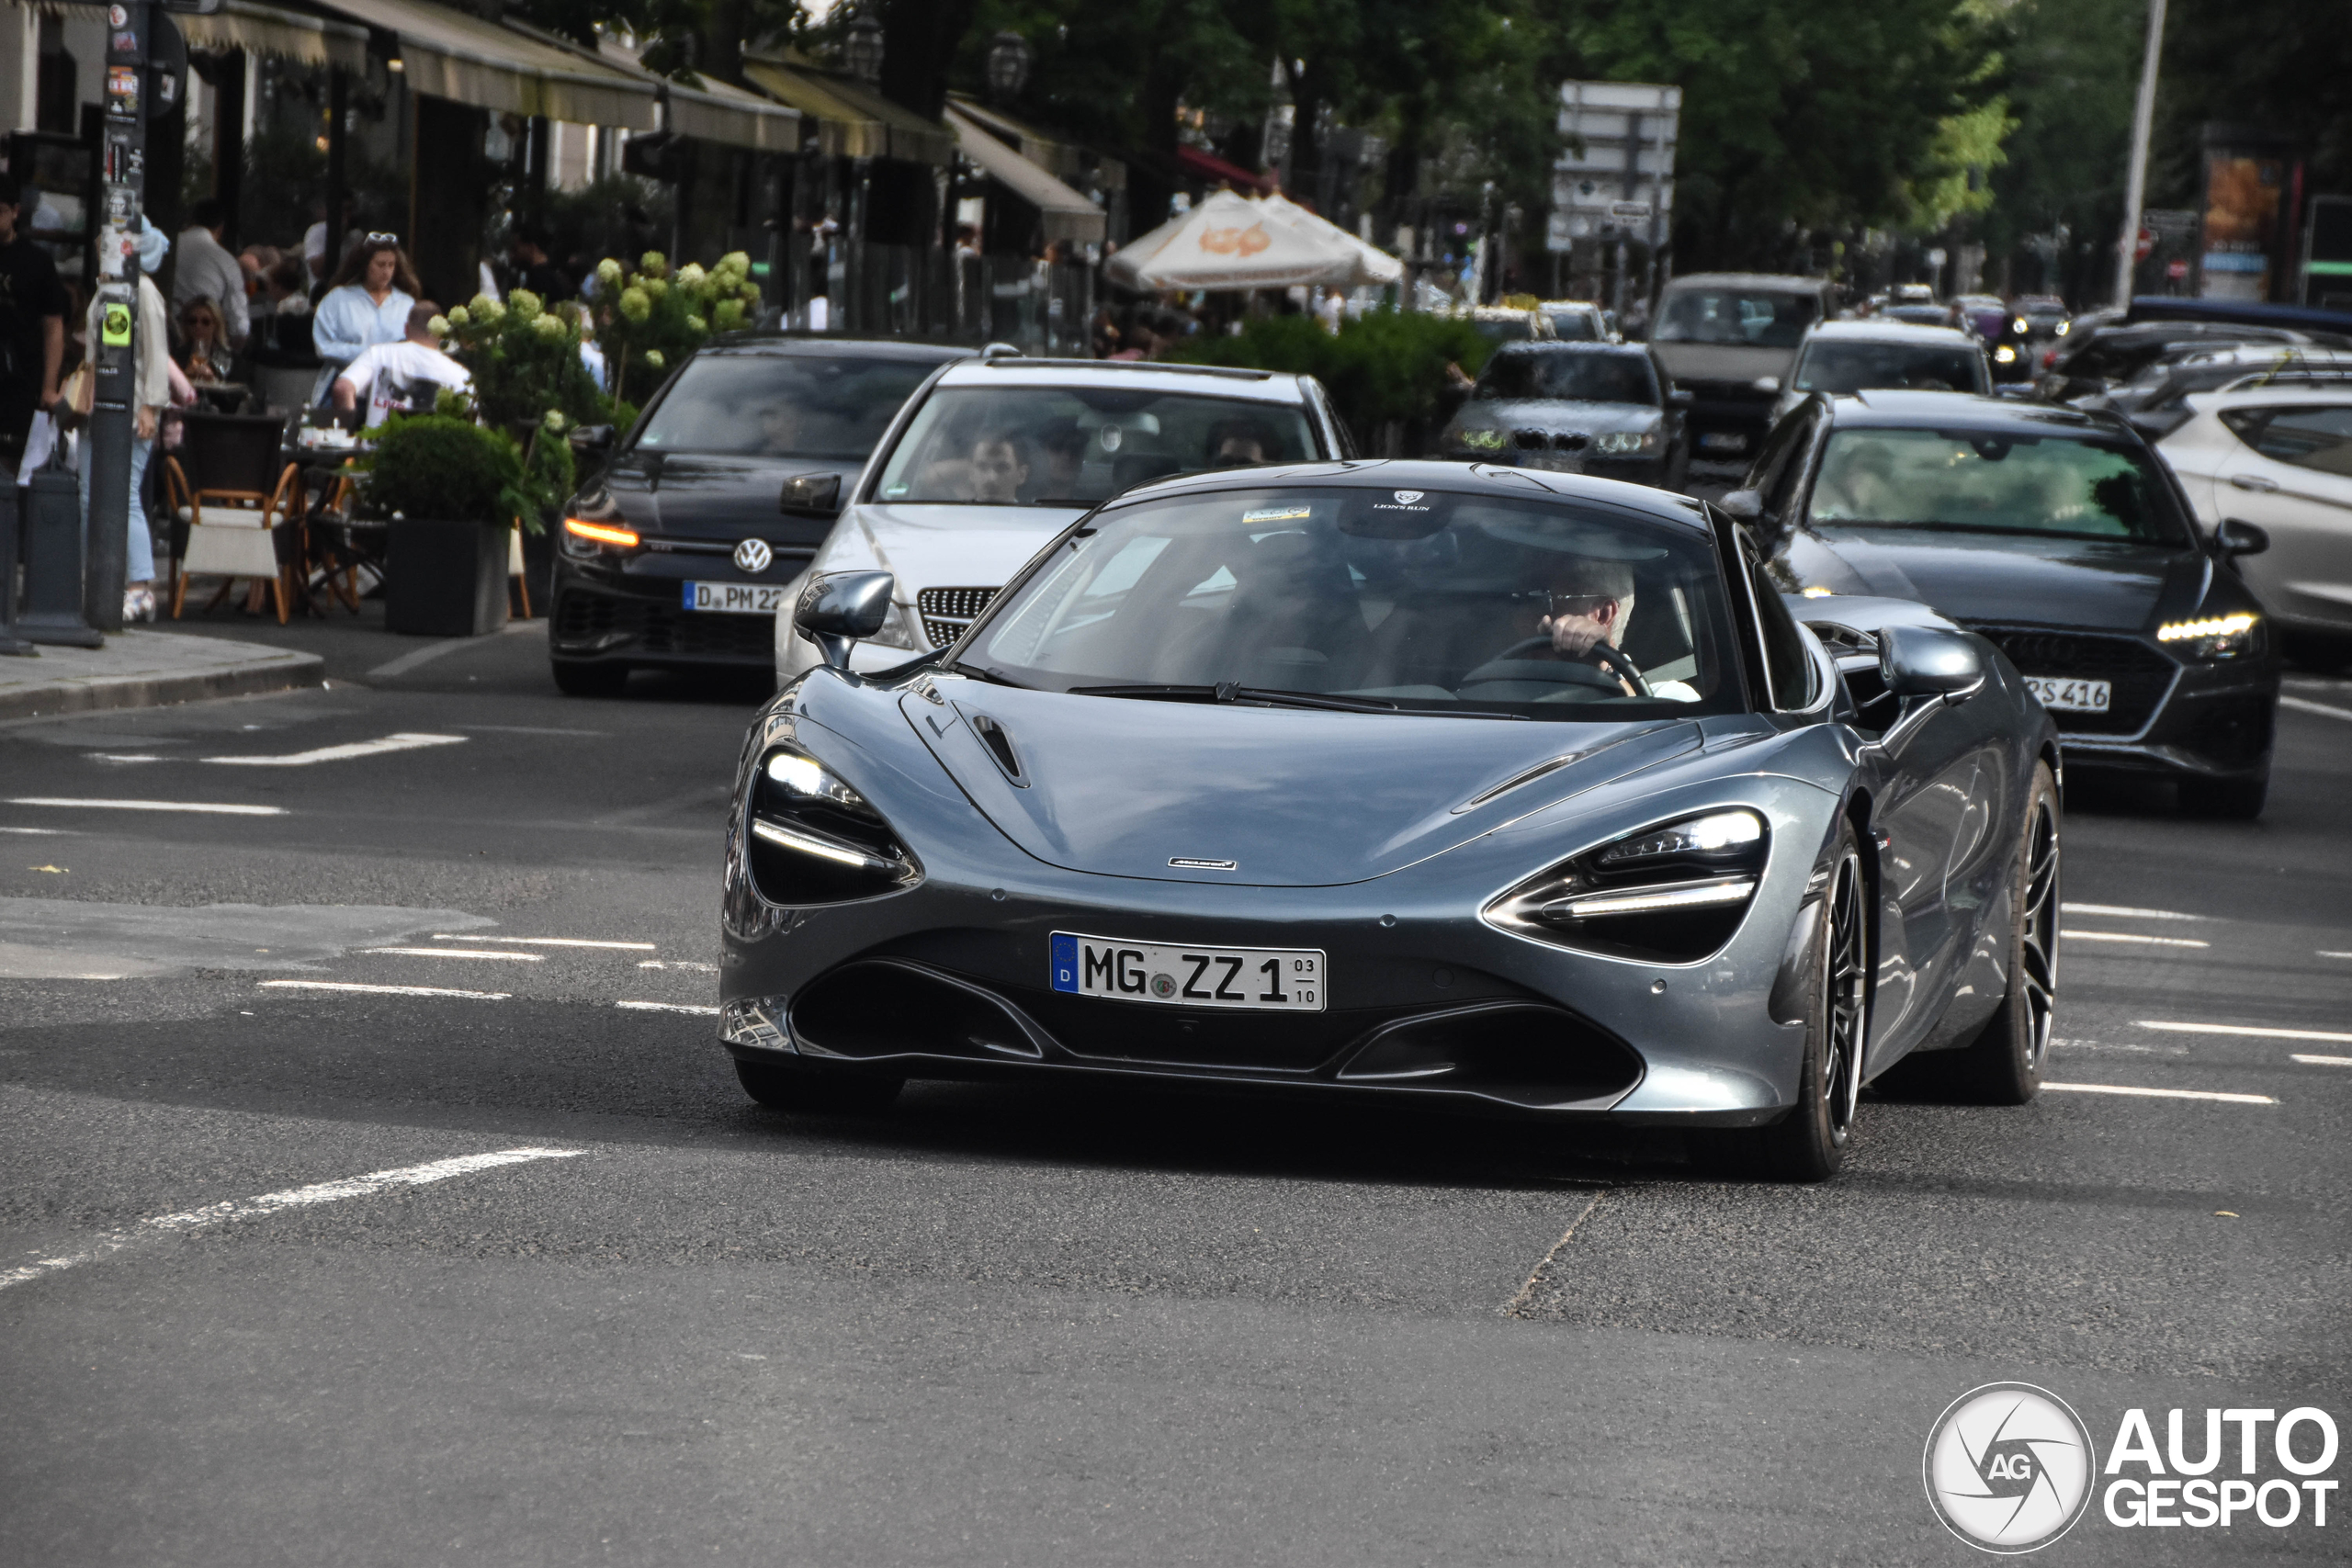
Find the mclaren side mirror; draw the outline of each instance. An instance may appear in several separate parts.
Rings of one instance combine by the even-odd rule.
[[[1729,491],[1717,501],[1718,507],[1738,523],[1751,525],[1762,522],[1763,514],[1760,493],[1750,487]]]
[[[1932,627],[1899,626],[1884,628],[1879,635],[1881,675],[1886,689],[1898,698],[1922,696],[1951,701],[1962,700],[1981,687],[1985,674],[1984,660],[1976,646],[1963,634]]]
[[[2215,536],[2216,545],[2224,556],[2233,558],[2263,553],[2269,547],[2270,540],[2267,531],[2256,525],[2236,518],[2224,518],[2220,525]]]
[[[827,665],[837,670],[847,670],[851,649],[856,641],[874,636],[884,626],[890,610],[894,579],[891,573],[881,571],[828,573],[809,580],[795,604],[792,616],[794,627],[816,646]]]
[[[840,494],[842,486],[840,475],[831,473],[808,473],[790,477],[784,481],[779,500],[779,511],[787,513],[829,517],[837,516],[842,509]]]

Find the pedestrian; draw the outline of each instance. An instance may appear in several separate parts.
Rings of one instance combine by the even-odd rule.
[[[322,364],[311,398],[314,405],[326,403],[334,378],[365,350],[378,344],[397,343],[405,338],[408,318],[422,290],[413,268],[395,234],[375,231],[365,236],[348,251],[318,304],[311,327],[314,345]]]
[[[544,305],[570,298],[577,291],[569,276],[550,260],[548,248],[552,242],[545,230],[534,224],[517,225],[509,245],[505,286],[507,293],[520,288],[539,296]]]
[[[190,224],[178,237],[178,260],[174,284],[172,305],[182,311],[194,300],[209,299],[217,309],[226,345],[232,350],[243,347],[250,330],[246,274],[237,256],[226,249],[221,242],[227,220],[226,206],[217,198],[209,197],[197,201],[190,209]]]
[[[8,480],[15,478],[35,415],[51,409],[57,400],[65,344],[64,320],[70,303],[49,251],[17,230],[23,194],[18,178],[0,171],[0,468]]]
[[[139,266],[134,343],[133,428],[129,481],[123,516],[96,519],[95,527],[127,531],[123,621],[154,621],[157,611],[153,589],[153,548],[141,493],[163,410],[171,399],[168,311],[152,278],[170,249],[171,240],[141,215],[136,239]],[[94,537],[91,513],[92,469],[96,444],[85,432],[77,447],[84,538]],[[101,294],[92,299],[84,328],[94,363],[102,341],[102,321],[107,303]]]
[[[334,407],[341,413],[354,410],[366,399],[368,428],[381,424],[391,413],[431,410],[441,388],[462,389],[471,386],[470,372],[442,351],[430,325],[440,309],[429,300],[417,302],[411,310],[402,342],[372,345],[352,360],[336,378],[331,394]]]

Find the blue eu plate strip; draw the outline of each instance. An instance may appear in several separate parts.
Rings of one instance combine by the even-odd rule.
[[[1051,987],[1061,992],[1077,993],[1080,989],[1078,975],[1079,962],[1079,942],[1075,934],[1055,933],[1050,937]]]

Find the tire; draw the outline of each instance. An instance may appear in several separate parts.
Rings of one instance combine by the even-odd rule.
[[[1956,1096],[1975,1103],[2018,1105],[2032,1100],[2040,1087],[2049,1045],[2056,989],[2062,864],[2059,805],[2054,783],[2046,763],[2036,767],[2021,838],[2007,955],[2008,987],[1995,1013],[1971,1044],[1939,1057]]]
[[[1852,822],[1842,819],[1833,852],[1831,879],[1815,908],[1819,939],[1810,946],[1809,1007],[1797,1104],[1781,1121],[1764,1127],[1721,1135],[1725,1142],[1710,1163],[1769,1180],[1816,1183],[1837,1174],[1851,1145],[1867,1027],[1870,965],[1868,934],[1869,896]]]
[[[2183,778],[2177,784],[2178,799],[2184,813],[2199,818],[2216,820],[2251,820],[2259,817],[2265,806],[2269,777],[2267,764],[2261,773],[2250,779]]]
[[[621,664],[550,660],[550,671],[557,688],[567,695],[583,697],[609,697],[620,694],[628,680],[628,667]]]
[[[903,1077],[862,1070],[748,1063],[739,1060],[735,1065],[738,1080],[747,1094],[763,1107],[786,1113],[822,1114],[877,1114],[888,1109],[904,1086]]]

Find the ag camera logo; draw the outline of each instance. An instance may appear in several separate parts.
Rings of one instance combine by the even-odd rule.
[[[1940,1521],[1964,1542],[1994,1554],[2021,1554],[2040,1550],[2065,1534],[2084,1515],[2091,1497],[2098,1461],[2088,1430],[2070,1406],[2050,1392],[2024,1382],[2000,1382],[1974,1388],[1949,1405],[1931,1428],[1923,1457],[1923,1481],[1931,1505]]]

